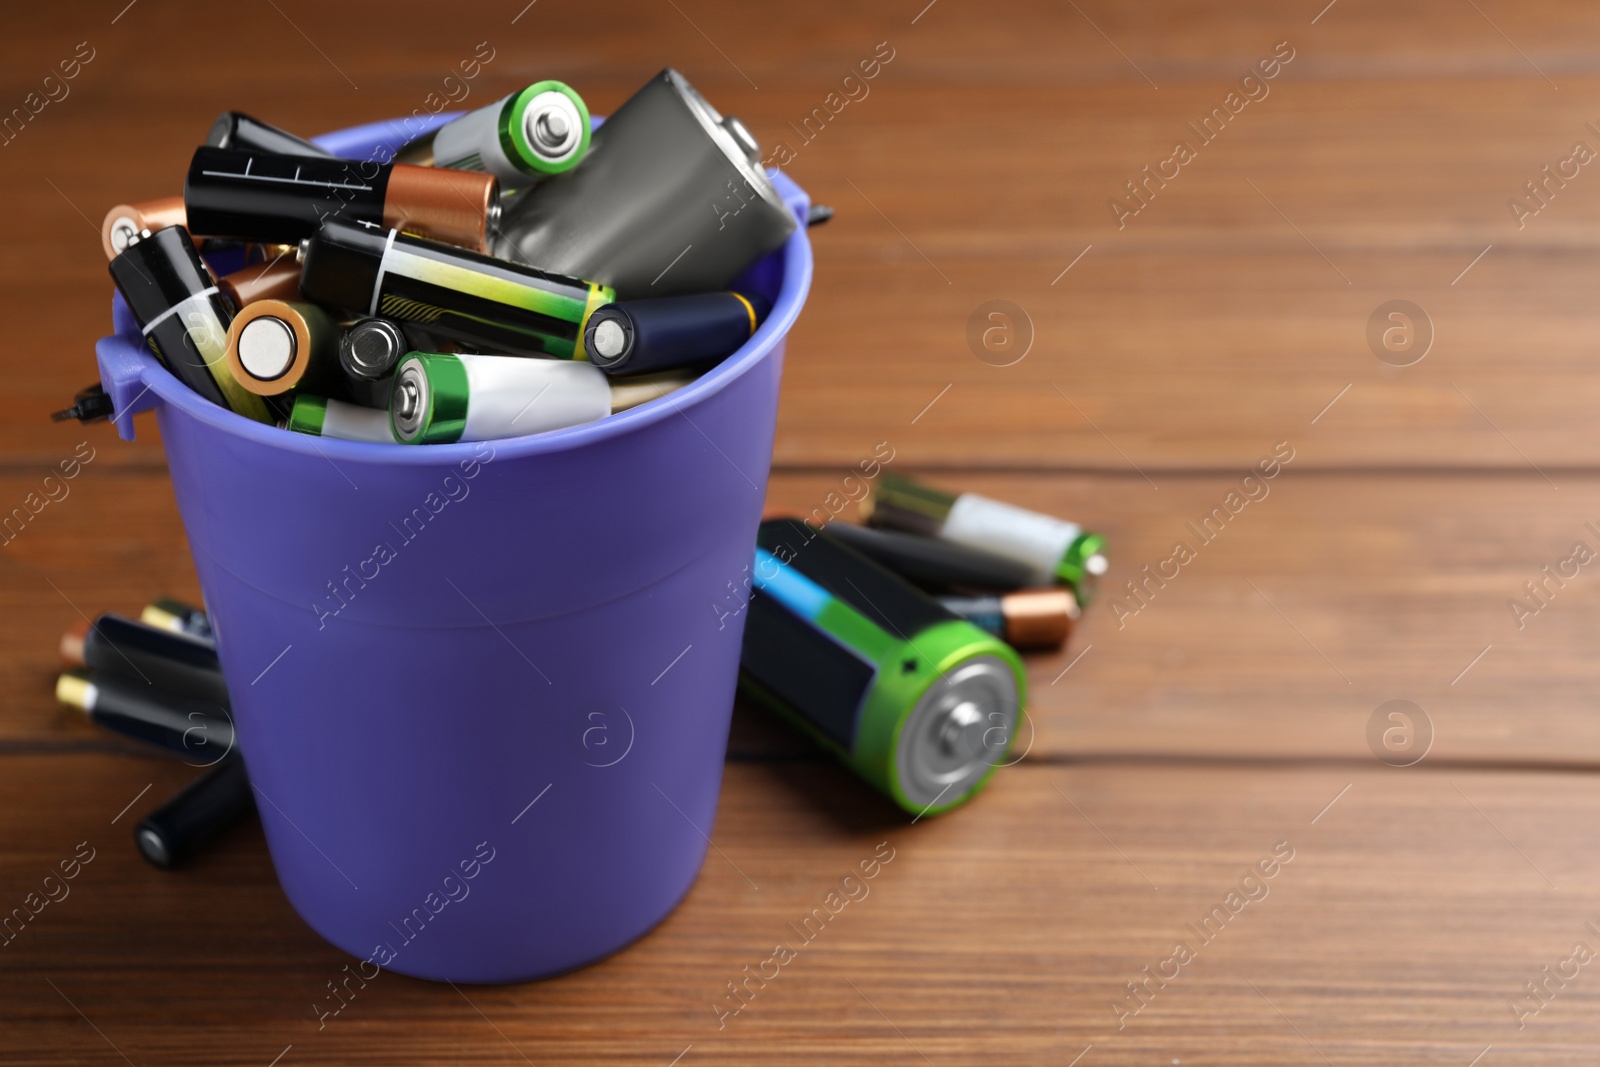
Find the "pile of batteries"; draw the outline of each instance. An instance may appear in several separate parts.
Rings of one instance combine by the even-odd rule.
[[[304,433],[363,441],[417,444],[514,437],[585,423],[666,394],[740,348],[771,308],[768,297],[740,278],[757,259],[781,245],[798,224],[759,164],[760,148],[739,120],[721,115],[675,71],[658,74],[596,129],[581,97],[563,82],[541,81],[364,161],[339,158],[314,144],[237,112],[224,113],[192,157],[182,196],[114,207],[102,228],[111,275],[153,354],[194,392],[243,416]],[[92,387],[58,417],[105,418],[110,400]]]

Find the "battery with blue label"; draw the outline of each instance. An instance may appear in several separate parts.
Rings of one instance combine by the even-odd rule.
[[[760,525],[741,664],[745,690],[797,724],[905,810],[918,815],[948,810],[973,797],[1006,757],[1022,713],[1027,680],[1018,654],[999,640],[958,617],[886,569],[797,519],[776,519]]]

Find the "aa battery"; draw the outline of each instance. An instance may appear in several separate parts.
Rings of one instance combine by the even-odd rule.
[[[204,848],[235,823],[255,810],[252,789],[242,760],[235,754],[209,770],[142,820],[135,828],[134,837],[140,853],[155,866],[165,869],[176,867]]]
[[[753,335],[770,310],[770,303],[758,295],[728,291],[619,302],[600,307],[591,317],[585,331],[585,347],[589,360],[612,376],[641,374],[683,367],[712,365],[730,356]]]
[[[311,303],[268,300],[252,302],[241,310],[229,328],[227,343],[228,368],[235,379],[247,390],[261,396],[276,396],[305,387],[323,393],[342,384],[343,373],[339,361],[340,328],[326,311]]]
[[[939,597],[938,602],[948,610],[1018,649],[1036,649],[1057,648],[1065,643],[1081,611],[1071,590],[1063,588],[1044,588],[997,595]]]
[[[59,647],[64,665],[86,667],[101,674],[120,676],[135,682],[225,707],[230,703],[216,651],[193,640],[150,625],[111,614],[103,614],[91,623],[83,622],[64,633]]]
[[[333,154],[322,149],[311,142],[240,112],[230,111],[221,114],[212,125],[205,142],[207,146],[225,149],[265,152],[328,159],[335,158]]]
[[[242,308],[259,300],[299,300],[301,296],[299,285],[300,267],[294,256],[284,256],[264,267],[252,265],[217,279],[218,289],[228,296],[236,308]]]
[[[302,247],[302,292],[312,300],[372,316],[381,316],[407,325],[417,324],[429,332],[486,349],[518,355],[550,355],[567,359],[585,359],[583,331],[595,309],[614,300],[613,290],[595,283],[518,265],[394,231],[374,231],[336,219],[325,224]]]
[[[827,526],[830,535],[923,588],[933,590],[971,589],[1004,591],[1015,590],[1034,584],[1034,568],[1026,563],[967,545],[895,530],[857,526],[835,521]]]
[[[156,231],[169,227],[186,225],[184,202],[182,196],[171,196],[133,204],[119,204],[108,210],[102,225],[102,242],[108,261],[116,258],[144,230]]]
[[[745,689],[790,718],[908,812],[919,814],[947,810],[973,797],[1006,754],[1020,718],[1026,682],[1020,658],[1004,643],[951,613],[886,569],[798,520],[780,519],[761,524],[741,662]]]
[[[173,226],[150,233],[141,233],[109,265],[111,276],[140,326],[146,343],[173,375],[203,397],[258,422],[271,420],[263,400],[239,386],[226,367],[226,338],[234,310],[196,250],[186,228]]]
[[[407,144],[395,157],[396,162],[493,173],[506,188],[518,188],[572,169],[583,159],[590,145],[590,115],[582,98],[564,82],[547,79],[462,116]]]
[[[677,72],[667,68],[650,81],[595,130],[583,165],[517,196],[491,246],[502,257],[610,285],[626,300],[726,289],[751,262],[782,244],[798,224],[760,166],[760,147],[737,118],[724,118]]]
[[[329,218],[377,228],[404,230],[481,251],[499,213],[498,184],[492,174],[202,147],[195,150],[185,183],[184,199],[189,228],[195,233],[240,238],[257,242],[294,243],[308,236]]]
[[[295,398],[291,412],[284,427],[294,432],[345,440],[374,443],[395,443],[389,410],[358,405],[301,392]]]
[[[161,597],[142,608],[139,621],[149,626],[184,636],[214,647],[214,634],[209,618],[203,610],[173,598]]]
[[[410,353],[397,369],[390,409],[394,438],[407,445],[488,440],[520,436],[596,421],[611,413],[611,390],[604,374],[588,363],[470,354]]]
[[[224,709],[215,704],[170,693],[136,680],[100,672],[68,671],[58,677],[55,694],[60,703],[83,710],[96,724],[128,738],[148,743],[183,756],[197,763],[209,764],[226,756],[234,747],[234,729]]]
[[[895,475],[884,475],[863,507],[864,516],[871,525],[896,528],[989,551],[1028,564],[1032,569],[1031,585],[1045,585],[1060,581],[1073,587],[1081,603],[1087,603],[1108,566],[1104,538],[1073,523],[972,493],[950,494]]]
[[[344,331],[340,339],[338,349],[339,361],[346,373],[355,378],[375,381],[389,377],[411,346],[399,324],[383,318],[369,317],[357,321]]]

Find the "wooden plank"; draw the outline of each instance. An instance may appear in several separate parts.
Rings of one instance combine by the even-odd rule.
[[[1061,653],[1030,656],[1032,755],[1055,758],[1092,754],[1282,757],[1366,756],[1368,718],[1388,699],[1416,701],[1434,724],[1433,759],[1600,763],[1600,722],[1593,713],[1600,684],[1590,639],[1600,618],[1600,589],[1584,566],[1561,587],[1544,577],[1582,541],[1599,551],[1600,484],[1594,476],[1561,475],[1559,492],[1534,474],[1353,476],[1305,471],[1299,464],[1320,445],[1320,426],[1294,443],[1297,457],[1207,544],[1188,527],[1220,507],[1243,475],[1158,475],[1156,490],[1139,477],[937,474],[934,480],[1082,521],[1110,536],[1113,567],[1101,600],[1090,607],[1071,645]],[[0,708],[0,742],[80,744],[99,735],[56,707],[51,696],[56,636],[82,612],[131,611],[163,591],[195,597],[194,579],[167,480],[160,472],[114,470],[95,461],[2,552],[0,602],[9,653],[0,659],[0,681],[17,697]],[[776,475],[769,494],[770,511],[825,515],[851,491],[840,473]],[[735,734],[735,750],[752,754],[794,749],[794,737],[751,711]],[[1196,553],[1165,586],[1149,585],[1138,611],[1124,584],[1171,558],[1180,539]],[[37,483],[31,476],[0,477],[0,501],[19,502]],[[1546,607],[1518,616],[1507,605],[1515,597],[1533,608],[1523,583],[1544,582]]]
[[[711,857],[685,904],[640,943],[597,965],[548,982],[453,989],[385,973],[319,1027],[314,1005],[349,961],[299,922],[274,882],[257,826],[239,831],[180,875],[158,872],[133,855],[127,825],[183,777],[170,762],[85,756],[9,756],[0,783],[0,901],[18,905],[80,841],[96,851],[61,902],[50,904],[4,948],[0,1009],[10,1063],[76,1061],[190,1064],[379,1063],[396,1061],[617,1063],[884,1062],[1067,1064],[1240,1063],[1467,1064],[1487,1046],[1552,1064],[1587,1063],[1599,1038],[1594,991],[1580,974],[1518,1029],[1509,1002],[1583,941],[1592,948],[1596,867],[1587,840],[1600,803],[1589,776],[1332,766],[1314,770],[1114,764],[1009,769],[967,810],[911,825],[829,764],[730,764]],[[808,944],[792,931],[881,842],[894,857]],[[723,998],[782,941],[798,945],[796,956],[745,1002]],[[1242,883],[1257,899],[1229,915],[1225,897],[1278,848],[1274,877]],[[1126,986],[1148,967],[1169,974],[1136,1015]],[[1195,953],[1184,967],[1165,964],[1180,940]],[[1208,942],[1192,931],[1218,906]],[[116,814],[151,781],[155,785],[113,826]]]

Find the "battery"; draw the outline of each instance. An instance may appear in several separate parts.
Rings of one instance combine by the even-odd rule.
[[[191,639],[214,647],[214,637],[210,620],[204,611],[174,598],[161,597],[142,608],[139,621],[149,626],[185,636]]]
[[[208,133],[205,144],[211,147],[251,151],[261,151],[291,155],[330,159],[336,157],[307,140],[237,111],[227,111],[218,116]]]
[[[570,170],[582,161],[590,145],[591,121],[585,102],[571,87],[560,81],[545,80],[470,112],[405,145],[395,156],[395,162],[492,173],[507,188],[525,187],[550,176]]]
[[[214,709],[231,705],[216,652],[189,638],[116,615],[103,614],[91,623],[81,623],[64,634],[59,647],[64,666],[84,666],[103,675],[124,677],[136,683],[209,703]]]
[[[295,432],[344,440],[375,443],[395,443],[389,411],[383,409],[368,407],[306,393],[295,395],[292,410],[283,427]]]
[[[399,324],[380,317],[366,317],[354,323],[342,333],[339,343],[339,360],[346,373],[353,377],[368,380],[378,380],[391,376],[400,359],[411,349],[407,339]]]
[[[143,857],[158,868],[171,869],[191,858],[234,824],[255,810],[252,788],[242,760],[235,754],[224,760],[191,783],[138,823],[134,832],[135,843]]]
[[[263,267],[258,264],[249,266],[221,277],[217,281],[218,288],[229,297],[236,308],[242,308],[258,300],[268,299],[281,300],[299,300],[301,296],[299,285],[300,272],[298,263],[293,255],[287,255]]]
[[[870,525],[895,528],[989,551],[1028,564],[1032,569],[1031,585],[1045,585],[1060,581],[1074,588],[1080,603],[1087,604],[1108,567],[1104,538],[1073,523],[972,493],[952,494],[901,477],[885,474],[863,506],[863,513]]]
[[[680,371],[672,371],[623,380],[614,380],[610,383],[611,411],[614,414],[663,397],[693,382],[699,375]]]
[[[185,183],[184,200],[189,228],[195,233],[274,243],[295,243],[313,233],[325,220],[336,219],[411,232],[481,251],[486,249],[487,234],[499,217],[498,182],[491,174],[204,147],[195,150]]]
[[[172,226],[153,232],[143,231],[109,264],[110,275],[141,327],[145,343],[175,377],[205,398],[258,422],[272,419],[263,400],[236,384],[226,366],[226,337],[235,310],[200,257],[186,229],[181,226]]]
[[[609,287],[507,262],[395,231],[369,228],[339,220],[328,221],[302,245],[301,291],[311,300],[371,316],[380,316],[495,352],[584,360],[583,331],[596,308],[615,299]]]
[[[589,360],[611,376],[632,375],[685,367],[703,367],[719,362],[734,353],[753,335],[770,310],[770,303],[758,295],[726,291],[720,292],[617,302],[604,306],[591,317],[585,331],[585,347]]]
[[[677,72],[668,68],[652,79],[597,128],[583,166],[518,195],[507,208],[505,221],[494,234],[492,251],[507,259],[610,284],[625,300],[724,290],[758,257],[781,246],[798,224],[762,168],[760,146],[737,118],[723,116]]]
[[[102,242],[108,261],[114,259],[144,230],[155,231],[169,227],[186,225],[184,202],[182,196],[171,196],[132,204],[118,204],[107,212],[102,225]]]
[[[776,519],[761,523],[741,659],[742,683],[751,695],[784,714],[908,812],[922,814],[947,810],[972,798],[1006,756],[1021,716],[1027,680],[1018,654],[999,640],[956,616],[878,564],[796,519]]]
[[[423,444],[489,440],[537,433],[598,420],[611,413],[611,389],[604,374],[587,363],[469,354],[415,353],[408,354],[397,369],[390,407],[394,438],[406,444]]]
[[[834,521],[826,527],[830,535],[923,588],[932,591],[963,589],[1010,591],[1033,585],[1034,568],[1015,559],[950,541],[890,529],[872,528]]]
[[[948,610],[1018,649],[1058,648],[1065,643],[1081,611],[1071,590],[1057,587],[978,596],[946,596],[938,598],[939,603]]]
[[[101,672],[69,671],[58,676],[55,695],[60,703],[83,710],[94,723],[122,736],[148,743],[207,765],[230,753],[235,742],[233,726],[225,711],[214,704],[185,697],[155,688],[144,682]]]
[[[341,385],[344,375],[337,356],[341,331],[330,315],[316,304],[267,299],[244,306],[229,328],[227,354],[229,370],[242,387],[260,396],[277,396],[304,387],[323,394]]]

